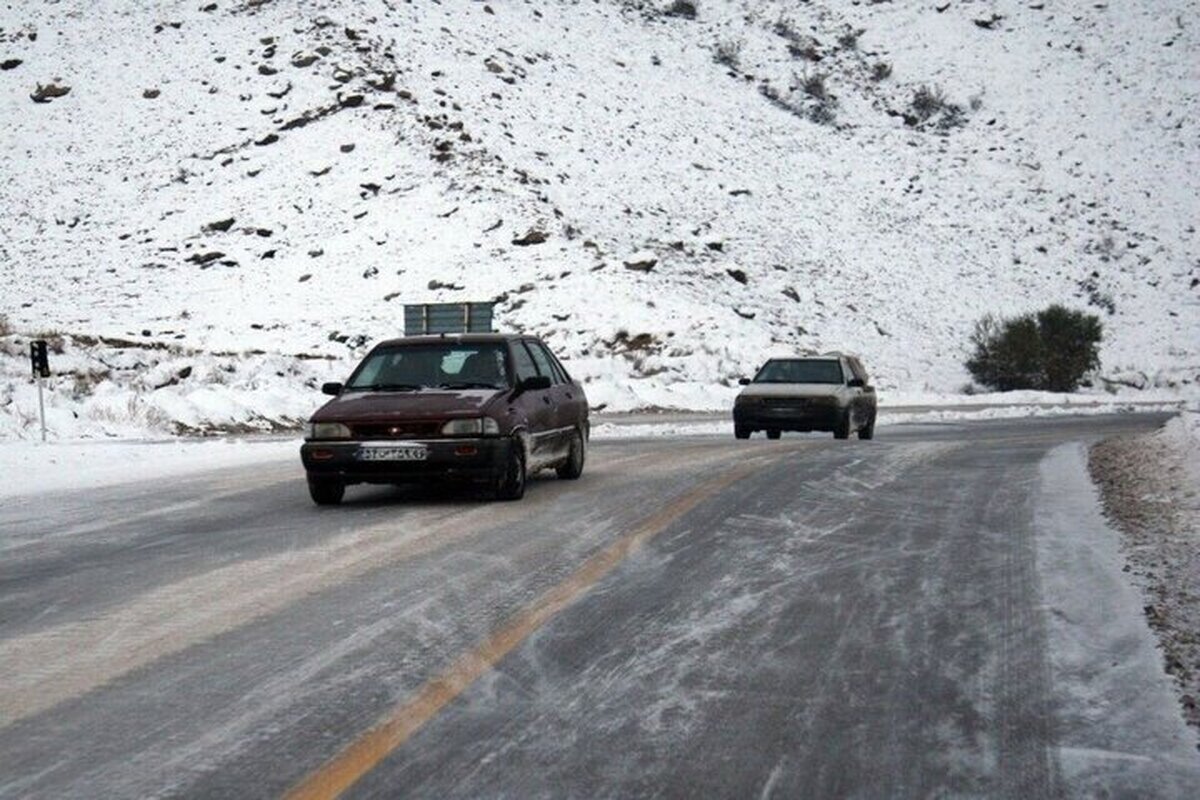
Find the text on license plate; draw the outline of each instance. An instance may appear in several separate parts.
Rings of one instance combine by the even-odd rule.
[[[426,460],[428,456],[428,450],[424,447],[407,446],[403,447],[363,447],[358,450],[357,457],[359,461],[419,461]]]

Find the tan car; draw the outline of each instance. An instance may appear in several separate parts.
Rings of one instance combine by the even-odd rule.
[[[739,382],[745,387],[736,399],[733,412],[735,437],[747,440],[755,431],[765,431],[769,439],[778,439],[784,431],[826,431],[843,440],[855,432],[863,440],[873,438],[877,409],[875,389],[869,385],[867,373],[857,358],[832,352],[828,355],[770,359],[752,379],[743,379]]]

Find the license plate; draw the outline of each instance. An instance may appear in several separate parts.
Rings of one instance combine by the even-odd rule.
[[[422,461],[428,458],[428,450],[424,447],[414,446],[363,447],[358,450],[357,457],[359,461]]]

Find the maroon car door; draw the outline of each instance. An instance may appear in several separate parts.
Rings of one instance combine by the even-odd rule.
[[[554,386],[553,401],[557,407],[556,426],[563,434],[564,446],[568,448],[572,430],[577,429],[586,430],[587,405],[585,396],[581,388],[575,385],[561,364],[545,344],[539,341],[529,343],[540,370],[544,364],[552,371]],[[537,358],[540,352],[544,358]]]
[[[542,464],[553,459],[556,453],[553,440],[555,423],[552,393],[554,386],[547,389],[523,391],[511,401],[519,424],[523,424],[528,434],[528,469],[537,469]],[[513,364],[517,383],[540,374],[533,357],[523,341],[519,340],[512,343]]]

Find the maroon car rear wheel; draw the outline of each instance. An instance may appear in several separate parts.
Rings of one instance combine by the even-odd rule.
[[[572,435],[569,447],[569,454],[567,460],[556,469],[558,477],[562,479],[574,480],[580,477],[583,471],[586,454],[586,447],[582,435],[576,430]]]

